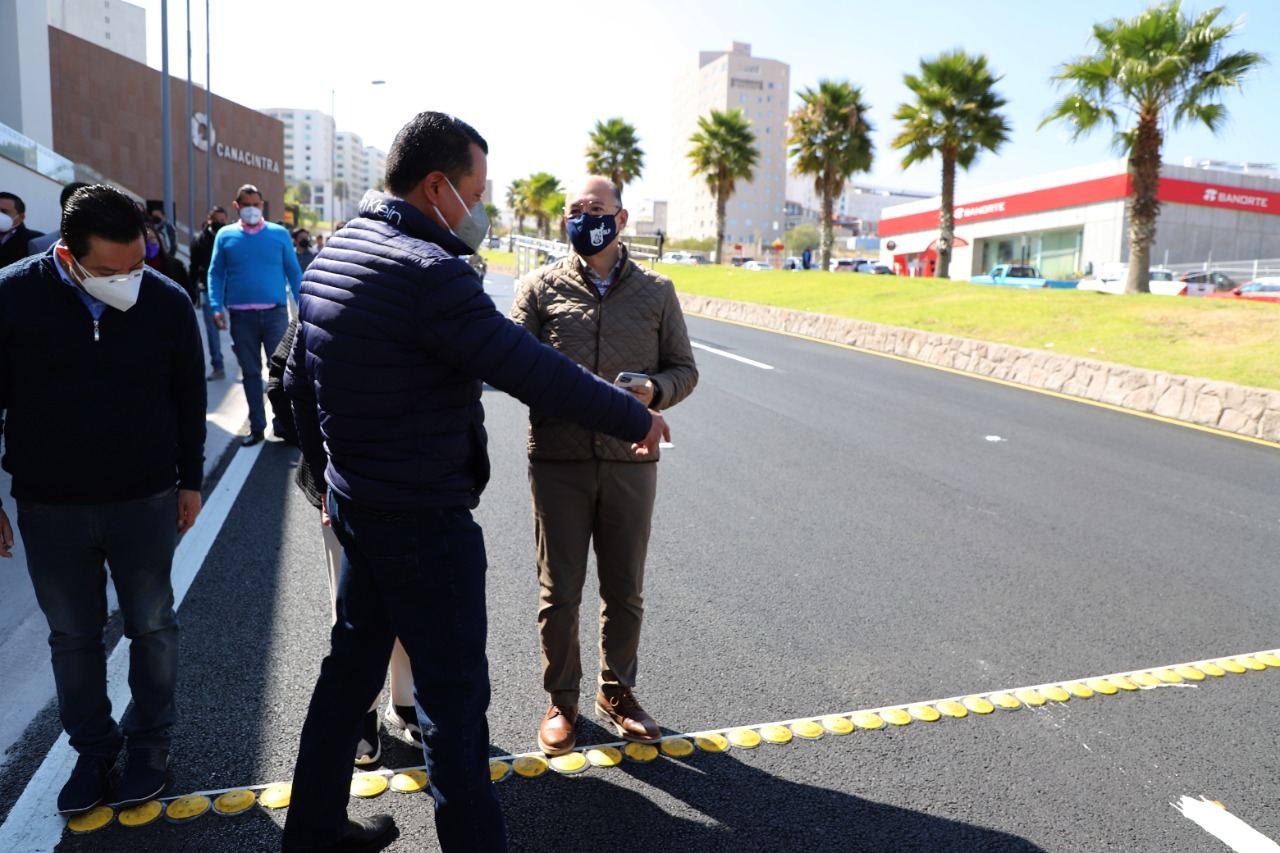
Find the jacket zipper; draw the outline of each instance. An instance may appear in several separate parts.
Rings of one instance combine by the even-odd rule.
[[[95,319],[93,322],[94,330],[94,342],[100,342],[100,337],[99,320]]]

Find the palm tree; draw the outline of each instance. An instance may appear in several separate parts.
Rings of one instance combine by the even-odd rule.
[[[869,108],[862,100],[862,89],[841,81],[821,80],[817,91],[807,89],[799,94],[803,104],[792,113],[789,120],[791,131],[787,143],[795,160],[793,170],[798,175],[812,176],[822,202],[821,269],[826,270],[829,265],[833,240],[832,225],[834,203],[852,173],[871,170],[874,147],[869,135],[874,129],[865,116]]]
[[[513,233],[518,236],[524,236],[524,218],[530,214],[528,202],[528,184],[527,179],[519,178],[513,180],[507,188],[506,201],[508,207],[512,212],[515,222],[515,229]]]
[[[954,198],[956,165],[968,170],[982,149],[994,152],[1008,140],[1010,127],[1005,117],[997,111],[1008,102],[993,89],[1000,77],[991,75],[984,55],[971,56],[959,48],[920,62],[920,75],[904,74],[904,82],[916,97],[915,103],[902,103],[893,116],[904,123],[903,131],[891,142],[893,149],[907,149],[901,165],[905,168],[939,154],[942,162],[942,177],[937,278],[948,278],[954,229]]]
[[[556,209],[549,208],[549,201],[558,193],[562,194],[562,188],[559,179],[547,172],[538,172],[527,178],[527,195],[529,206],[529,211],[536,219],[539,237],[549,240],[551,219],[563,213],[563,198]]]
[[[694,166],[692,174],[704,176],[711,193],[716,202],[716,263],[723,263],[723,250],[727,200],[735,192],[737,180],[752,181],[759,154],[755,144],[756,138],[749,121],[739,108],[729,111],[714,111],[698,119],[699,130],[689,137],[693,147],[686,153]]]
[[[1115,129],[1114,148],[1127,156],[1133,189],[1128,205],[1130,255],[1125,292],[1148,292],[1150,257],[1159,211],[1157,194],[1164,132],[1187,123],[1201,122],[1216,134],[1228,115],[1219,98],[1225,90],[1242,88],[1244,77],[1267,62],[1261,54],[1244,51],[1227,54],[1224,46],[1239,24],[1215,24],[1222,7],[1207,10],[1193,19],[1182,14],[1180,0],[1168,0],[1129,20],[1117,18],[1093,26],[1094,52],[1063,64],[1053,81],[1071,89],[1053,108],[1040,126],[1059,119],[1068,122],[1076,139],[1102,125]]]
[[[603,122],[598,120],[590,137],[590,143],[586,150],[587,174],[609,176],[620,198],[625,185],[639,178],[642,174],[644,152],[639,146],[635,127],[618,116]]]

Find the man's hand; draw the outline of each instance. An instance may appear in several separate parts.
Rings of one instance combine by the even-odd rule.
[[[654,393],[654,387],[652,381],[648,380],[644,384],[628,387],[627,390],[637,396],[647,407],[651,404]]]
[[[12,528],[9,519],[3,509],[0,509],[0,557],[7,558],[12,558],[12,549],[14,545],[14,537]]]
[[[670,430],[661,413],[650,410],[652,418],[651,425],[648,433],[643,441],[632,445],[633,452],[640,456],[649,456],[657,453],[660,440],[670,441]]]
[[[202,507],[202,500],[199,490],[178,489],[177,533],[184,533],[192,527]]]
[[[331,527],[331,521],[327,509],[327,493],[320,493],[320,508],[322,525],[326,527]]]
[[[215,312],[213,316],[215,326],[220,330],[226,330],[227,328],[226,315],[222,312]]]

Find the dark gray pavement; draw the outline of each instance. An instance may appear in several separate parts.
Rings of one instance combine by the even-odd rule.
[[[690,318],[697,343],[773,366],[769,371],[698,349],[702,380],[693,397],[670,412],[674,447],[664,452],[649,565],[639,698],[669,732],[692,732],[939,699],[1280,647],[1274,554],[1280,553],[1280,454],[1277,450],[906,363],[728,324]],[[1184,795],[1210,797],[1268,837],[1280,839],[1275,728],[1280,719],[1280,669],[1181,685],[775,746],[531,779],[511,778],[499,787],[514,850],[603,844],[614,850],[1038,850],[1200,851],[1229,849],[1170,806]],[[183,605],[182,729],[174,757],[172,794],[288,780],[306,703],[326,645],[328,607],[317,515],[291,484],[296,450],[275,442],[265,447]],[[510,398],[486,393],[494,477],[477,514],[488,539],[493,753],[530,752],[543,710],[533,618],[537,597],[523,451],[525,409]],[[57,850],[276,850],[284,814],[256,808],[244,816],[64,836]],[[351,803],[352,814],[391,811],[402,833],[389,850],[437,850],[426,794],[388,794]],[[7,811],[57,731],[48,708],[27,731],[28,754],[0,770],[0,807]],[[420,765],[414,750],[384,738],[386,767]],[[595,647],[593,605],[586,605],[582,643],[588,663]],[[585,717],[579,743],[613,740]],[[491,275],[490,289],[505,308],[511,280]]]

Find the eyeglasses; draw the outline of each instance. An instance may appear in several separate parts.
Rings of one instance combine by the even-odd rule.
[[[575,203],[568,208],[566,215],[570,218],[575,218],[585,213],[594,216],[601,216],[612,213],[620,212],[621,208],[615,210],[611,210],[603,204],[596,202],[584,204]]]

